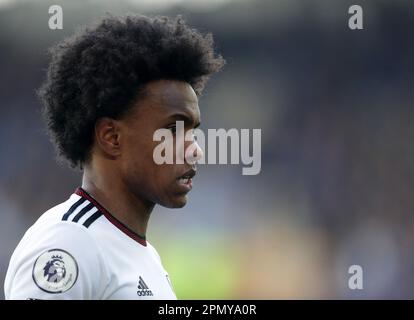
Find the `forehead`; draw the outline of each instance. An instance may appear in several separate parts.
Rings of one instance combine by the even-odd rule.
[[[198,104],[198,99],[192,87],[187,83],[179,81],[165,80],[158,80],[147,84],[145,88],[143,98],[139,104],[140,106],[137,111],[140,114],[145,113],[146,117],[167,118],[176,115],[185,115],[191,118],[195,121],[199,121],[200,115]]]

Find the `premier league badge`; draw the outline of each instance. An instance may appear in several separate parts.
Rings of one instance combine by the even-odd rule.
[[[62,293],[70,289],[76,282],[78,274],[78,266],[73,256],[64,250],[58,249],[51,249],[41,254],[36,260],[33,269],[33,279],[36,285],[42,290],[49,293]]]

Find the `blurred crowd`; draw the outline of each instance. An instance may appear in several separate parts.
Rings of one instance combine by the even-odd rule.
[[[323,298],[414,298],[414,198],[411,194],[414,189],[414,117],[413,100],[414,42],[410,32],[414,27],[414,1],[361,0],[364,13],[364,29],[351,31],[348,27],[348,7],[355,3],[345,0],[264,0],[214,1],[213,7],[192,5],[187,1],[177,1],[175,6],[141,6],[139,1],[109,2],[45,1],[21,2],[0,6],[0,204],[0,285],[2,285],[11,254],[27,228],[48,208],[65,200],[80,183],[81,174],[58,163],[41,118],[41,106],[34,93],[44,78],[48,61],[47,48],[72,33],[79,26],[90,23],[108,11],[114,14],[134,13],[175,15],[180,13],[192,25],[204,32],[212,31],[217,49],[227,61],[224,70],[212,79],[200,101],[203,128],[262,128],[262,170],[258,176],[242,176],[240,167],[233,165],[201,165],[187,206],[179,211],[155,207],[147,238],[157,248],[170,275],[179,298]],[[364,290],[349,290],[348,285],[348,267],[359,264],[364,270]],[[48,6],[62,4],[64,30],[48,30]]]

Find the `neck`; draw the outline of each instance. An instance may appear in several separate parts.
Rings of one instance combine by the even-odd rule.
[[[91,166],[85,166],[82,182],[82,188],[86,191],[108,211],[117,219],[130,229],[141,237],[145,238],[148,223],[154,204],[139,198],[132,193],[121,180],[119,175],[113,170],[101,169]]]

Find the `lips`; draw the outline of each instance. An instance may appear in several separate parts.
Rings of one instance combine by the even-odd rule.
[[[188,170],[185,174],[184,174],[178,178],[180,181],[187,182],[193,178],[196,174],[196,171],[193,169]]]
[[[196,175],[196,171],[193,169],[191,169],[179,177],[177,179],[178,183],[181,188],[183,188],[183,191],[190,191],[192,187],[192,178]]]

